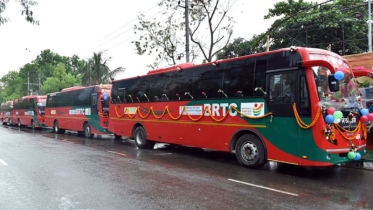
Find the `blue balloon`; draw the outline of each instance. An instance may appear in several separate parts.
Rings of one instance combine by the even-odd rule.
[[[325,118],[326,123],[330,124],[334,122],[334,116],[329,114],[330,115],[326,115]]]
[[[365,116],[369,114],[369,110],[365,108],[364,108],[360,110],[361,114]]]
[[[360,160],[361,158],[361,154],[360,153],[356,153],[356,158],[355,156],[354,160]]]
[[[105,94],[103,98],[105,100],[107,100],[107,96]]]
[[[335,72],[334,76],[336,80],[342,80],[344,77],[344,73],[342,71],[339,71]]]

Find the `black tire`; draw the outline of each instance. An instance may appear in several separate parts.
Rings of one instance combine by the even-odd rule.
[[[266,152],[264,146],[262,142],[257,136],[250,134],[243,134],[238,140],[236,144],[235,150],[237,159],[239,163],[245,167],[252,168],[259,168],[265,165],[267,161],[266,156],[267,158]]]
[[[31,126],[32,130],[35,130],[35,124],[34,120],[31,120]]]
[[[11,118],[7,121],[10,123],[8,123],[10,126],[13,125],[13,122]]]
[[[154,147],[155,143],[154,141],[150,141],[146,139],[146,135],[147,137],[145,130],[142,126],[135,128],[134,137],[135,143],[138,148],[143,149],[150,149]]]
[[[20,119],[19,118],[17,123],[18,127],[20,127],[22,126],[21,123]]]
[[[60,129],[59,126],[59,124],[57,120],[55,120],[54,122],[54,126],[53,129],[54,127],[54,132],[58,134],[62,134],[66,131],[64,129]]]
[[[84,133],[86,138],[88,138],[92,139],[94,135],[91,131],[91,127],[89,123],[87,121],[84,125]]]
[[[117,140],[121,140],[122,136],[115,134],[114,135],[115,138],[113,139]]]

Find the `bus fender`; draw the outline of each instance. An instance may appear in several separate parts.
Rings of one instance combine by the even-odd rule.
[[[145,133],[147,133],[146,130],[145,125],[144,127],[143,123],[140,122],[136,122],[133,127],[131,133],[131,139],[132,139],[136,138],[134,136],[135,131],[137,127],[143,127],[145,131]]]
[[[260,139],[263,145],[266,152],[265,153],[267,157],[267,149],[266,145],[263,140],[261,136],[260,136],[258,132],[250,129],[242,129],[237,131],[236,131],[232,137],[230,143],[229,151],[233,153],[234,152],[235,154],[235,150],[236,144],[238,140],[242,135],[247,134],[252,134],[258,137],[258,139]]]

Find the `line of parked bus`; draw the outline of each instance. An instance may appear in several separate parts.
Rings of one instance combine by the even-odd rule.
[[[98,85],[86,87],[78,86],[64,89],[61,91],[42,96],[25,96],[21,98],[6,102],[1,104],[0,113],[0,119],[3,125],[7,124],[10,125],[27,126],[33,129],[48,128],[53,128],[54,132],[60,134],[65,132],[65,130],[77,131],[78,135],[83,135],[91,139],[96,134],[111,134],[108,130],[108,121],[109,101],[111,89],[110,83],[105,85]]]
[[[134,139],[137,147],[143,149],[153,148],[156,142],[201,148],[234,153],[239,163],[246,167],[257,168],[263,166],[268,160],[290,164],[306,166],[329,166],[364,159],[366,155],[367,123],[373,122],[373,115],[368,115],[367,110],[362,107],[355,77],[347,61],[337,54],[321,49],[292,47],[196,65],[188,63],[150,71],[145,75],[113,81],[111,85],[99,85],[87,87],[73,87],[45,96],[29,96],[2,104],[1,109],[1,119],[3,123],[32,126],[32,128],[50,127],[57,133],[62,133],[66,130],[74,130],[90,139],[95,134],[113,134],[117,138],[124,136]]]

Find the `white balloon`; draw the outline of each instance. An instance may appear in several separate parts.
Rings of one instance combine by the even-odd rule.
[[[339,122],[340,124],[341,118],[337,119],[335,118],[333,122],[334,123],[338,124]]]

